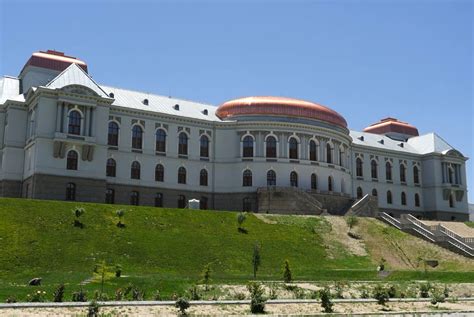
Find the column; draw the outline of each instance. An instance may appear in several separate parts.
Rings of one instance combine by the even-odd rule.
[[[61,103],[57,103],[56,124],[56,132],[61,132],[62,113],[62,105]]]

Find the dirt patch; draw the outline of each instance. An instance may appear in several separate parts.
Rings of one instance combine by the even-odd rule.
[[[329,253],[331,253],[331,246],[334,245],[333,241],[339,241],[348,253],[358,256],[367,256],[367,252],[365,244],[363,240],[354,239],[348,235],[349,228],[344,217],[333,216],[329,216],[324,218],[332,225],[332,230],[323,236],[325,244],[329,246]],[[352,229],[357,234],[357,227]]]

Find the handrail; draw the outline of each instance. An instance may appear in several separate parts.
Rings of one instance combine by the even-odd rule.
[[[393,226],[399,229],[403,228],[402,227],[402,224],[396,219],[392,217],[384,212],[381,212],[380,214],[379,212],[379,216]]]
[[[368,200],[369,195],[367,194],[364,196],[356,202],[351,206],[351,209],[357,209],[359,205],[360,204],[361,204],[367,200]]]
[[[434,233],[430,230],[428,226],[427,226],[419,220],[410,214],[403,214],[402,217],[405,216],[404,218],[408,220],[408,221],[422,229],[426,234],[427,232],[429,236],[434,236]]]
[[[439,225],[439,230],[444,234],[457,241],[458,241],[464,245],[471,250],[473,250],[474,251],[473,247],[472,247],[468,244],[466,240],[471,240],[471,238],[465,238],[460,236],[451,230],[440,224]]]

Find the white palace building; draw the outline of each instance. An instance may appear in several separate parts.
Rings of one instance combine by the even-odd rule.
[[[185,208],[191,198],[199,200],[201,209],[234,210],[277,213],[343,214],[362,201],[371,212],[381,210],[396,216],[407,212],[424,219],[467,220],[468,214],[465,157],[435,133],[419,135],[416,127],[393,118],[387,118],[369,126],[361,132],[349,130],[345,118],[333,110],[312,102],[280,97],[248,97],[229,101],[217,106],[97,84],[89,75],[86,63],[60,52],[49,51],[33,53],[17,77],[5,76],[0,80],[0,196]]]

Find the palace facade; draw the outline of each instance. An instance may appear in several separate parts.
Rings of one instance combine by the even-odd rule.
[[[56,51],[34,52],[17,77],[5,76],[0,80],[0,196],[158,206],[185,208],[190,199],[198,199],[201,209],[236,210],[317,214],[325,211],[335,214],[343,214],[359,201],[367,200],[375,204],[377,209],[397,216],[407,212],[426,219],[467,220],[468,216],[465,157],[434,132],[420,136],[416,127],[393,118],[386,118],[360,131],[350,131],[344,118],[335,111],[316,103],[281,97],[249,97],[229,101],[217,106],[97,84],[90,76],[85,62]]]

